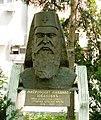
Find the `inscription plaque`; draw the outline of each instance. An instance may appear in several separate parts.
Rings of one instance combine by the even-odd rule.
[[[26,92],[25,102],[25,106],[62,106],[60,107],[65,106],[70,106],[70,92],[66,90],[41,90],[37,89],[39,90],[33,89],[27,89]]]

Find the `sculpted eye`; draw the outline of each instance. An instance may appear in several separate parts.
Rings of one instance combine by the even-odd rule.
[[[47,36],[51,38],[55,37],[57,35],[54,33],[49,33]]]
[[[36,37],[39,38],[45,37],[44,36],[44,34],[42,33],[36,33]]]

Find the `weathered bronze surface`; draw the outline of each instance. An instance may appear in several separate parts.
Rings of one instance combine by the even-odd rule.
[[[35,14],[31,25],[29,36],[26,53],[25,61],[24,65],[25,69],[20,75],[21,78],[23,82],[24,87],[30,89],[70,89],[72,86],[75,79],[76,75],[75,73],[69,70],[68,65],[68,59],[66,50],[65,41],[62,29],[61,28],[58,16],[54,11],[48,11],[44,12],[40,12]]]
[[[69,92],[66,90],[41,90],[37,89],[39,90],[31,89],[29,89],[27,90],[26,91],[25,106],[70,106],[70,92]]]

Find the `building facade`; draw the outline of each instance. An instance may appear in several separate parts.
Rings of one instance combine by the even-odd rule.
[[[27,38],[27,29],[28,9],[27,5],[22,2],[18,0],[19,1],[13,0],[0,0],[0,59],[0,66],[3,70],[6,73],[4,74],[9,74],[10,69],[13,63],[23,63],[24,59],[26,46]]]

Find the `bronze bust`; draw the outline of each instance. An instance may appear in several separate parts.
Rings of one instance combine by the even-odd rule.
[[[66,49],[64,36],[61,27],[58,16],[54,11],[43,11],[45,12],[40,12],[35,14],[31,25],[28,42],[26,52],[24,67],[25,69],[20,75],[21,78],[24,86],[24,88],[35,89],[70,89],[72,86],[75,79],[76,75],[75,73],[69,70],[68,65],[68,61]]]

